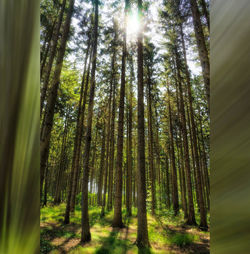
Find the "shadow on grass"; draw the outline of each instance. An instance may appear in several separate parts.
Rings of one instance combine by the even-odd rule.
[[[130,218],[126,218],[124,222],[125,222],[126,228],[125,238],[123,239],[118,238],[118,235],[121,229],[117,228],[113,228],[112,231],[108,237],[102,237],[102,243],[103,243],[101,247],[95,251],[95,254],[125,254],[132,246],[128,239],[127,240],[128,234],[128,230],[129,230],[128,226],[130,221]],[[105,223],[105,218],[100,219],[103,220]],[[111,223],[109,222],[108,222],[109,224]]]
[[[57,226],[51,223],[46,224],[51,227],[53,228],[48,228],[46,227],[42,229],[40,239],[40,253],[49,253],[52,249],[57,249],[61,251],[60,253],[67,253],[63,250],[63,246],[68,243],[71,239],[75,238],[79,238],[79,237],[76,232],[80,229],[80,225],[74,224],[63,226]],[[62,238],[60,237],[64,237],[65,239],[60,245],[56,246],[52,245],[51,243],[54,239],[58,238]]]
[[[143,247],[145,248],[138,248],[138,254],[152,254],[152,252],[150,248]]]
[[[194,235],[187,233],[187,229],[192,227],[184,224],[180,225],[181,229],[175,229],[171,228],[162,222],[159,216],[155,217],[156,220],[160,225],[164,231],[170,242],[170,249],[175,250],[173,249],[179,248],[183,250],[187,250],[190,254],[200,253],[207,254],[205,253],[210,253],[209,250],[209,241],[205,239],[201,239],[201,243],[194,242]],[[193,228],[198,228],[194,226]]]
[[[122,240],[117,238],[117,236],[119,232],[119,230],[113,230],[108,237],[103,238],[102,241],[103,243],[101,247],[94,252],[97,254],[103,254],[122,253],[126,253],[126,251],[128,248],[128,241],[126,240]]]

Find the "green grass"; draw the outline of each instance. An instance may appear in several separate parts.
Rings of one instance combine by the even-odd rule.
[[[186,234],[178,233],[170,237],[170,242],[173,246],[173,244],[178,246],[180,247],[184,247],[190,245],[192,242],[193,244],[194,236],[190,234]]]
[[[137,225],[136,208],[131,209],[133,216],[129,217],[126,214],[126,208],[122,209],[123,222],[127,227],[121,230],[111,228],[113,216],[113,211],[106,211],[105,216],[100,218],[101,207],[89,206],[89,219],[91,230],[91,242],[83,246],[80,244],[81,230],[81,209],[80,204],[76,206],[75,212],[71,217],[69,225],[64,225],[63,221],[65,209],[65,204],[59,204],[61,205],[44,207],[41,210],[41,222],[43,227],[41,229],[41,253],[60,253],[61,249],[66,247],[66,243],[70,245],[66,251],[68,253],[95,254],[124,254],[122,253],[159,254],[168,253],[172,246],[182,249],[196,242],[200,242],[200,233],[203,236],[208,236],[208,232],[201,232],[194,228],[188,233],[184,230],[178,231],[184,223],[182,212],[178,216],[174,216],[173,212],[165,209],[158,211],[156,217],[148,213],[147,217],[148,221],[148,231],[151,248],[143,249],[138,249],[135,244],[137,232]]]

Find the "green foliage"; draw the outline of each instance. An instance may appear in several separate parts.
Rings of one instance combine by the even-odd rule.
[[[189,245],[193,242],[194,238],[193,236],[189,234],[177,233],[172,236],[171,236],[169,240],[170,240],[170,243],[176,245],[180,247],[184,247]]]
[[[44,239],[41,235],[40,242],[40,253],[45,253],[43,254],[48,253],[54,249],[55,247],[51,245],[49,241]]]

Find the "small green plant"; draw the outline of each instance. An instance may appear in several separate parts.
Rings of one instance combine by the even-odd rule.
[[[180,247],[184,247],[190,245],[193,241],[193,236],[189,234],[178,233],[169,238],[171,243],[172,244],[176,245]]]
[[[51,245],[50,242],[42,238],[40,240],[40,253],[48,253],[54,249],[54,246]]]

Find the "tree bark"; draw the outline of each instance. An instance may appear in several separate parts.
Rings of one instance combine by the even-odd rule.
[[[55,106],[57,98],[57,94],[60,82],[60,76],[62,68],[68,36],[69,36],[70,25],[74,7],[74,0],[70,0],[70,2],[64,27],[60,46],[56,63],[54,75],[50,94],[48,98],[48,102],[46,108],[46,112],[44,122],[44,127],[42,130],[40,142],[40,197],[42,197],[42,190],[44,178],[44,174],[46,163],[49,153],[49,149],[51,133],[53,122]]]
[[[146,188],[145,183],[146,185],[145,172],[145,148],[144,115],[144,103],[143,98],[144,100],[143,81],[143,39],[142,4],[142,0],[138,0],[138,12],[140,28],[138,32],[138,38],[137,42],[138,46],[137,51],[138,49],[138,60],[137,58],[138,66],[138,170],[137,174],[138,194],[138,217],[137,238],[136,243],[139,248],[149,247],[148,232],[147,223],[146,200]]]
[[[153,129],[152,124],[153,126],[152,119],[152,102],[151,85],[152,87],[151,80],[151,74],[149,69],[149,65],[147,65],[148,74],[147,85],[147,90],[148,92],[147,97],[148,111],[147,109],[148,117],[148,152],[149,164],[150,182],[152,199],[151,208],[152,215],[155,215],[156,203],[155,183],[155,174],[154,155],[154,148],[153,143],[154,145],[153,134]]]
[[[100,166],[99,170],[98,185],[97,203],[100,207],[102,203],[102,198],[103,180],[104,162],[105,157],[105,153],[106,137],[106,124],[104,120],[103,127],[102,142],[101,151]]]
[[[95,0],[95,19],[94,30],[93,53],[93,57],[91,75],[91,81],[89,99],[88,109],[87,126],[85,144],[84,150],[83,167],[82,190],[82,218],[81,222],[82,226],[81,241],[82,243],[89,242],[91,239],[88,210],[88,191],[89,169],[89,161],[91,141],[92,124],[93,112],[94,101],[95,91],[95,76],[96,66],[97,50],[98,28],[98,0]]]
[[[109,171],[109,175],[108,196],[108,202],[107,209],[111,211],[113,204],[113,177],[114,157],[114,138],[115,126],[116,106],[116,65],[117,45],[116,45],[118,37],[117,30],[118,23],[114,20],[114,38],[113,53],[111,65],[112,74],[111,81],[111,86],[112,106],[111,120],[110,135],[110,150]],[[110,104],[111,106],[111,102],[110,100]]]
[[[181,82],[180,69],[179,60],[177,60],[178,56],[178,53],[176,48],[175,47],[175,52],[177,71],[177,83],[179,91],[180,103],[181,126],[183,136],[183,140],[185,164],[185,170],[187,183],[188,195],[188,215],[187,224],[192,225],[196,225],[195,214],[194,210],[193,195],[192,185],[191,178],[190,159],[189,156],[189,148],[187,134],[186,120],[184,103],[183,94],[182,84]]]
[[[190,114],[191,126],[191,130],[193,141],[194,155],[195,165],[196,175],[198,200],[199,204],[201,221],[200,222],[200,227],[205,230],[207,229],[206,209],[205,206],[203,196],[202,185],[201,176],[201,172],[199,167],[200,163],[199,162],[199,158],[197,142],[198,142],[197,137],[196,126],[194,116],[191,87],[190,76],[190,74],[188,68],[186,56],[186,52],[184,39],[182,29],[182,24],[181,27],[181,35],[183,51],[184,54],[185,68],[187,83],[188,97]]]
[[[177,173],[175,161],[174,142],[173,134],[172,115],[170,101],[170,96],[169,87],[168,89],[168,93],[169,101],[168,99],[169,118],[169,126],[170,144],[170,159],[171,163],[172,189],[172,197],[174,213],[175,217],[179,212],[178,191],[177,178]]]
[[[85,58],[84,69],[82,79],[80,94],[80,98],[78,107],[78,111],[76,129],[74,141],[74,145],[72,163],[71,168],[69,188],[68,192],[66,209],[65,214],[64,220],[64,224],[68,224],[70,221],[70,211],[74,213],[75,205],[75,198],[76,194],[78,173],[80,164],[81,146],[84,118],[86,100],[88,88],[88,78],[90,69],[91,57],[91,49],[89,55],[89,51],[91,44],[91,39],[89,36],[89,39]],[[85,80],[87,61],[87,60],[89,56],[89,61],[88,66],[86,82]]]
[[[207,10],[207,5],[205,0],[200,0],[200,4],[202,8],[202,11],[206,19],[207,27],[208,27],[208,31],[210,31],[210,25],[209,12]]]
[[[210,113],[210,66],[207,47],[206,49],[205,39],[200,18],[200,14],[198,6],[196,0],[190,0],[192,14],[193,18],[193,22],[198,49],[202,70],[205,86],[206,93],[208,104],[208,110]]]
[[[124,121],[124,107],[125,93],[126,63],[127,50],[126,47],[126,34],[127,16],[129,1],[130,0],[125,0],[125,20],[124,24],[125,29],[123,33],[123,48],[122,61],[121,80],[120,95],[119,108],[118,129],[117,148],[116,171],[116,182],[114,206],[114,217],[112,225],[113,227],[117,227],[121,228],[124,226],[122,220],[122,183],[123,169],[122,171],[123,163],[123,143]]]
[[[56,189],[55,193],[54,204],[59,204],[61,201],[62,178],[63,172],[65,168],[65,164],[66,148],[67,141],[68,125],[68,116],[66,116],[65,124],[63,133],[61,149],[60,160],[58,171],[58,174],[56,180]]]
[[[127,132],[128,134],[128,142],[127,161],[127,170],[128,168],[127,177],[127,194],[126,199],[127,215],[130,216],[132,215],[132,210],[131,212],[132,204],[132,131],[133,125],[132,127],[133,109],[132,103],[133,91],[133,82],[134,78],[133,65],[133,59],[131,55],[130,57],[130,85],[128,95],[128,128]]]
[[[44,81],[43,87],[41,93],[41,97],[40,102],[41,100],[40,111],[40,116],[42,115],[44,104],[45,99],[48,87],[50,75],[52,68],[53,62],[56,54],[56,50],[57,48],[59,35],[62,22],[66,4],[66,0],[63,0],[63,2],[56,27],[55,31],[52,36],[52,44],[49,61],[48,63],[46,75]],[[67,20],[65,21],[64,32],[62,33],[65,33],[66,24]],[[61,44],[59,51],[60,49],[61,51],[62,46]],[[59,54],[58,57],[59,59]],[[57,64],[58,66],[58,61]],[[52,88],[53,90],[53,85]]]

